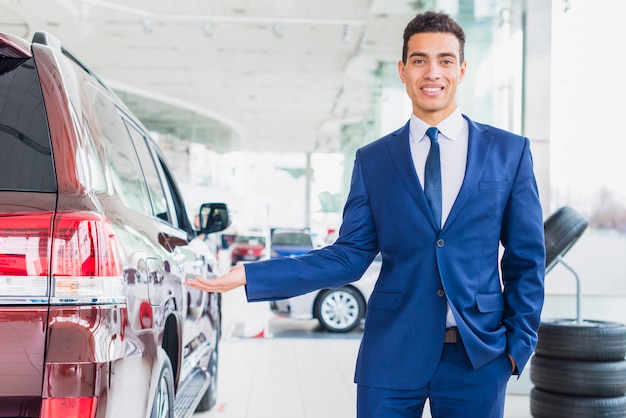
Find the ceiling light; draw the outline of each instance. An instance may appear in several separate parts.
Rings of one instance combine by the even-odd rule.
[[[79,18],[82,20],[89,20],[90,16],[91,7],[88,3],[81,1],[79,5]]]
[[[144,18],[142,22],[143,28],[146,33],[151,33],[153,30],[153,21],[148,18]]]
[[[213,28],[211,22],[205,22],[202,24],[202,28],[203,34],[207,37],[211,37],[213,34]]]
[[[564,1],[563,12],[566,13],[571,9],[571,4],[570,0],[566,0]]]
[[[345,26],[344,24],[344,29],[343,38],[344,42],[348,42],[351,40],[352,34],[352,27],[350,24],[346,24]]]
[[[278,24],[275,24],[272,26],[272,30],[275,38],[278,39],[282,38],[283,34],[282,29],[282,25]]]

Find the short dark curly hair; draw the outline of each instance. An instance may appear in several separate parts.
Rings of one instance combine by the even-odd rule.
[[[464,60],[464,56],[465,34],[461,26],[446,13],[440,12],[427,11],[416,15],[407,25],[404,31],[404,39],[402,55],[402,61],[406,64],[408,49],[408,42],[411,36],[418,33],[451,33],[458,39],[459,45],[459,55],[461,64]]]

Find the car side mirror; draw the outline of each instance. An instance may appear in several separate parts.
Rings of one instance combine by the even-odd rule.
[[[224,203],[205,203],[201,205],[199,213],[200,227],[199,233],[209,234],[225,230],[231,223],[228,206]]]

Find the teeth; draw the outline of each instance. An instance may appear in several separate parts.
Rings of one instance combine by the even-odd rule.
[[[441,88],[424,88],[422,89],[428,92],[436,92],[441,90]]]

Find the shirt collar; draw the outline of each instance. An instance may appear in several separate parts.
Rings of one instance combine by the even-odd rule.
[[[440,122],[437,126],[440,132],[446,138],[454,141],[459,136],[462,131],[465,121],[459,108],[457,107],[453,113]],[[410,123],[410,132],[413,139],[418,143],[426,137],[426,130],[431,126],[413,114],[411,114]]]

